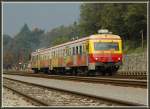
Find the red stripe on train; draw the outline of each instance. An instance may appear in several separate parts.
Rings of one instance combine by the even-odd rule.
[[[102,62],[117,62],[122,61],[122,54],[118,53],[113,53],[115,54],[89,54],[89,63]]]

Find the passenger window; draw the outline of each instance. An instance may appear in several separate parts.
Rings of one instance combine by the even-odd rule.
[[[88,53],[89,49],[89,45],[90,44],[86,43],[86,50]]]
[[[78,54],[78,46],[76,46],[76,54]]]
[[[70,51],[69,55],[71,56],[72,55],[71,52],[71,48],[69,48],[69,53]]]
[[[80,49],[80,54],[82,54],[82,46],[80,45],[79,51]]]
[[[75,55],[75,47],[73,47],[73,55]]]
[[[66,56],[66,50],[64,49],[63,55]]]

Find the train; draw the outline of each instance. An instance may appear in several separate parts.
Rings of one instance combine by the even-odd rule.
[[[65,75],[63,74],[69,73],[72,75],[78,75],[78,73],[83,73],[87,75],[95,75],[96,73],[100,73],[105,76],[108,72],[109,75],[115,75],[118,70],[122,64],[122,41],[120,36],[118,35],[113,34],[105,30],[101,30],[101,32],[84,37],[61,44],[47,48],[38,49],[35,51],[31,53],[31,68],[35,73],[42,72],[52,74],[60,74]]]

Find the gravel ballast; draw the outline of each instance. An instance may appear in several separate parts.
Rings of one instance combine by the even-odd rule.
[[[50,89],[40,87],[31,85],[29,84],[27,84],[19,82],[6,79],[4,79],[4,85],[8,87],[12,88],[27,95],[42,101],[46,103],[46,104],[50,104],[47,106],[117,106],[117,104],[115,104],[101,100],[95,99],[93,97],[93,99],[89,97],[81,96],[65,92],[57,91],[53,89],[50,90]]]
[[[6,88],[3,88],[3,107],[15,107],[13,106],[21,107],[19,106],[23,107],[30,106],[34,107],[34,105],[32,103],[28,102],[25,100],[23,100],[25,99],[14,92]]]
[[[58,88],[66,90],[88,94],[96,96],[111,98],[112,99],[123,100],[127,101],[141,104],[146,105],[148,104],[147,98],[148,94],[148,90],[146,89],[141,88],[129,87],[115,86],[107,84],[100,84],[88,83],[72,81],[59,80],[53,79],[40,78],[34,77],[27,77],[15,75],[2,75],[5,77],[14,79],[22,81],[29,82],[36,84],[44,85],[45,86]]]

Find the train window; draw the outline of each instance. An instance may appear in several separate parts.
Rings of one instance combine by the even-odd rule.
[[[39,60],[41,60],[41,54],[39,57]]]
[[[65,51],[67,57],[68,53],[67,55],[67,49],[65,49],[66,53]]]
[[[79,49],[79,53],[82,54],[82,46],[80,45]]]
[[[71,56],[71,48],[69,48],[69,56]]]
[[[70,48],[68,48],[68,55],[70,55]]]
[[[70,48],[68,48],[68,55],[70,55]]]
[[[76,54],[78,54],[78,46],[76,46]]]
[[[55,56],[55,50],[54,52],[54,58]]]
[[[68,57],[70,54],[70,48],[68,48]]]
[[[60,58],[62,55],[62,49],[60,49]]]
[[[59,58],[61,55],[61,48],[59,51]]]
[[[59,57],[59,49],[57,52],[57,57]]]
[[[63,48],[61,51],[61,56],[63,56]]]
[[[85,53],[85,45],[83,43],[82,48],[82,53]]]
[[[66,52],[67,56],[69,56],[69,48],[67,46],[66,50],[67,54]]]
[[[69,54],[69,49],[67,47],[67,57]]]
[[[58,50],[56,50],[56,58],[58,55]]]
[[[75,55],[75,47],[73,47],[73,55]]]
[[[90,44],[86,43],[86,51],[89,51],[89,45]]]
[[[71,48],[69,48],[69,55],[71,55]]]
[[[63,56],[66,56],[66,52],[64,48],[63,51]]]

